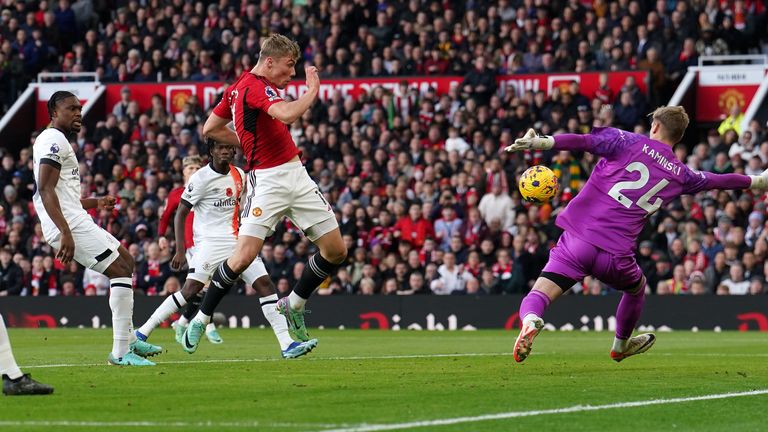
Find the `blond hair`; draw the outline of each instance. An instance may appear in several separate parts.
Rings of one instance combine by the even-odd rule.
[[[298,43],[285,36],[278,34],[272,34],[262,42],[259,57],[260,60],[268,57],[279,58],[289,57],[295,61],[298,60],[300,53],[300,49]]]
[[[196,155],[190,155],[192,156],[188,156],[184,157],[182,163],[183,167],[186,167],[190,165],[195,165],[202,166],[202,159],[200,156]]]
[[[661,106],[651,113],[652,119],[663,126],[663,135],[674,143],[680,142],[689,123],[689,118],[683,107],[679,106]]]

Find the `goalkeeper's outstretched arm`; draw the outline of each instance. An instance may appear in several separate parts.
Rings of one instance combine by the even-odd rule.
[[[709,172],[703,172],[702,176],[705,180],[704,190],[738,190],[745,189],[764,190],[768,189],[768,169],[759,175],[727,174],[717,174]]]
[[[555,137],[547,135],[538,135],[535,130],[531,128],[527,132],[522,138],[516,139],[513,144],[505,148],[506,151],[511,152],[526,150],[546,150],[553,149],[558,150],[581,151],[593,151],[595,145],[590,135],[570,134],[560,134]]]

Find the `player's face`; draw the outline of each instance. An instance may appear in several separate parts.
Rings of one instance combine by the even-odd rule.
[[[284,89],[295,75],[296,60],[288,57],[281,57],[279,58],[272,58],[272,66],[271,70],[272,76],[268,78],[280,89]]]
[[[66,132],[75,133],[79,133],[82,125],[82,106],[77,97],[72,96],[62,100],[57,103],[53,116],[53,120],[54,126]]]
[[[213,149],[212,152],[213,159],[216,164],[229,164],[234,157],[235,153],[235,149],[234,145],[219,143],[217,143]]]
[[[185,185],[188,180],[196,171],[200,169],[200,166],[196,164],[192,164],[185,166],[183,169],[183,175],[185,183]]]

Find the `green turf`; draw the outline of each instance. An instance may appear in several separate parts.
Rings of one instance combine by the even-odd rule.
[[[15,355],[22,366],[59,364],[75,365],[24,369],[36,378],[56,387],[53,397],[0,397],[0,427],[3,431],[44,430],[143,430],[216,431],[220,430],[315,431],[356,427],[365,424],[385,424],[627,402],[768,389],[768,333],[661,333],[654,349],[616,365],[608,356],[612,335],[608,333],[545,332],[536,340],[534,354],[523,364],[515,364],[510,354],[516,333],[499,331],[449,332],[312,331],[321,340],[317,349],[304,359],[281,360],[274,336],[267,330],[221,330],[225,343],[215,346],[204,341],[195,355],[186,354],[174,343],[172,329],[158,329],[151,341],[167,348],[156,368],[118,368],[105,365],[111,341],[111,330],[44,329],[10,329]],[[602,410],[551,414],[406,429],[420,431],[730,431],[764,431],[768,426],[768,394],[743,397]],[[151,422],[133,426],[124,422]],[[72,422],[93,422],[90,426]]]

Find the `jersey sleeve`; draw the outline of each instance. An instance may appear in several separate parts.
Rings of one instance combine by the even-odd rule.
[[[635,141],[634,134],[614,128],[609,128],[597,127],[592,130],[587,139],[591,145],[590,153],[610,159],[615,157],[620,154],[627,147]]]
[[[246,100],[249,106],[253,107],[265,112],[273,105],[279,102],[283,101],[283,99],[279,94],[276,89],[260,80],[258,80],[256,85],[252,87],[252,91],[247,91]]]
[[[232,118],[231,102],[232,98],[232,87],[228,87],[223,94],[221,99],[217,105],[213,108],[213,113],[220,117],[231,120]]]
[[[695,194],[702,191],[715,189],[726,190],[748,189],[751,184],[751,180],[749,176],[738,174],[719,174],[703,171],[694,171],[687,167],[685,167],[683,190],[682,194]]]
[[[50,138],[40,143],[36,143],[34,151],[40,164],[49,164],[60,170],[62,162],[72,151],[71,147],[66,140],[58,140],[56,136],[52,134],[47,134]]]
[[[205,194],[206,185],[201,176],[198,176],[196,172],[192,176],[181,197],[181,202],[188,205],[192,208],[202,199]]]

